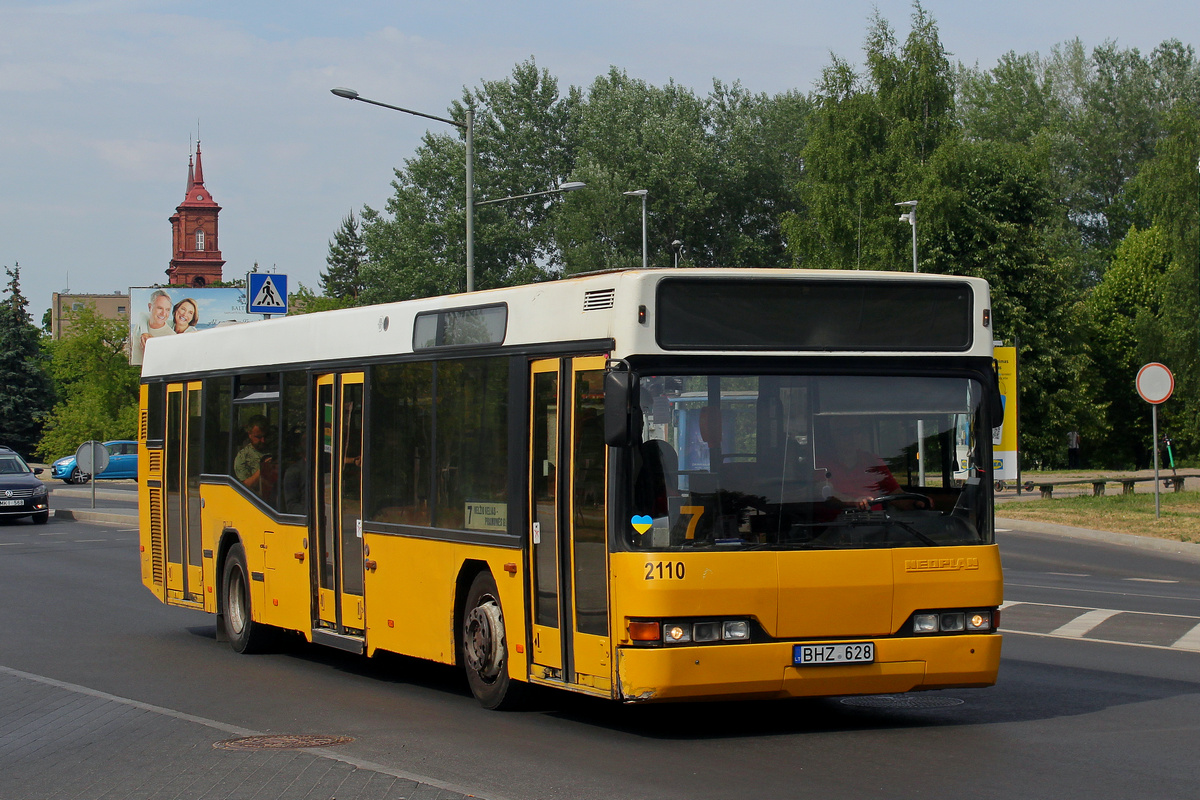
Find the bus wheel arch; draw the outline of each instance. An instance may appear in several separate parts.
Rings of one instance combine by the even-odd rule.
[[[457,650],[472,693],[486,709],[508,709],[519,706],[526,684],[510,679],[507,635],[500,595],[494,577],[486,565],[468,562],[460,573],[456,594],[456,612]]]

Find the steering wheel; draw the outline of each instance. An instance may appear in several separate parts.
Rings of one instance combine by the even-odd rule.
[[[914,509],[923,510],[930,510],[934,507],[931,499],[927,496],[916,493],[905,492],[901,493],[885,495],[873,498],[868,501],[869,506],[881,505],[885,508],[889,505],[897,501],[912,501]]]

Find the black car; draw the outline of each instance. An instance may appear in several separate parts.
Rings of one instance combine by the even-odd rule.
[[[0,446],[0,519],[5,520],[22,516],[31,516],[34,523],[45,524],[49,519],[48,490],[46,484],[36,476],[42,472],[41,468],[31,469],[21,456],[8,447]]]

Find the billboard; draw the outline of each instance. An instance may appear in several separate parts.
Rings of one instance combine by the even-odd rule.
[[[999,368],[999,384],[1002,395],[1003,409],[1003,420],[1001,425],[993,430],[993,476],[996,481],[1014,481],[1018,479],[1017,410],[1017,364],[1015,347],[994,347],[994,356]]]
[[[130,363],[137,366],[142,363],[146,341],[153,337],[193,333],[222,325],[263,319],[260,314],[247,314],[246,291],[240,288],[134,287],[130,289],[130,326],[129,341]]]

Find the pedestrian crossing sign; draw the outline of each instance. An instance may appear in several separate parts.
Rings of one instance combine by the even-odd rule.
[[[272,273],[248,273],[247,278],[247,313],[254,314],[277,314],[282,315],[288,313],[288,302],[287,275]]]

